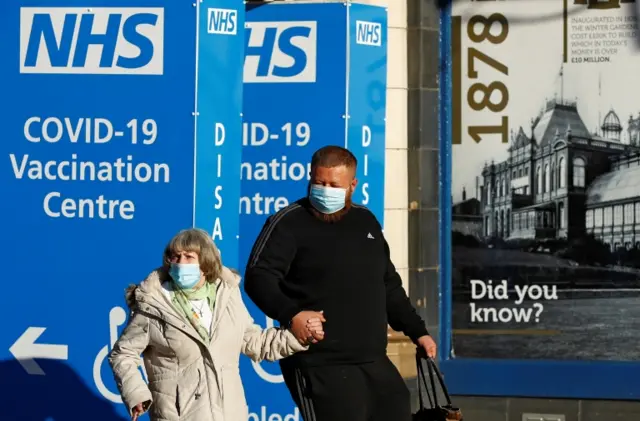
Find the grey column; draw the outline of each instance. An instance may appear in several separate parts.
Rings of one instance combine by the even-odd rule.
[[[439,238],[439,138],[438,134],[439,126],[438,112],[439,92],[439,9],[437,2],[433,0],[407,0],[408,30],[408,181],[410,209],[409,216],[409,296],[422,317],[426,320],[428,329],[437,342],[439,334],[439,284],[438,280]],[[415,382],[409,381],[410,385],[415,386]]]

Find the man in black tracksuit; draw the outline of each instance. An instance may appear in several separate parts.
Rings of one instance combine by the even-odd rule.
[[[356,159],[348,150],[334,145],[319,150],[313,155],[308,197],[302,199],[273,215],[267,220],[252,250],[245,273],[245,289],[247,294],[266,315],[290,328],[301,342],[310,344],[310,349],[281,361],[282,372],[287,386],[305,421],[411,421],[409,392],[400,375],[386,355],[388,324],[396,331],[402,331],[431,356],[435,356],[436,347],[402,287],[401,279],[390,259],[389,248],[377,219],[367,208],[351,203],[351,197],[356,186]],[[318,316],[325,321],[323,332],[312,332],[307,326],[307,320]]]

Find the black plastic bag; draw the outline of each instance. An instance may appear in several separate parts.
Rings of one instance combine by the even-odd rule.
[[[412,421],[463,421],[462,413],[459,408],[453,406],[442,376],[433,360],[427,357],[423,349],[418,349],[416,356],[418,389],[420,408],[417,413],[413,414]],[[447,402],[443,405],[439,404],[435,382],[436,376],[440,387]],[[422,361],[425,360],[428,372],[429,384],[427,382],[427,378]],[[424,395],[428,397],[429,406],[425,406]],[[430,383],[431,393],[429,390]]]

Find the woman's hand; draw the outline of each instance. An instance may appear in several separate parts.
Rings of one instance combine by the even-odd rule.
[[[311,339],[315,339],[314,343],[315,342],[319,341],[324,339],[324,333],[322,320],[319,318],[311,318],[307,321],[306,328],[312,335]]]
[[[131,413],[132,413],[131,417],[132,421],[137,421],[138,417],[142,415],[146,411],[144,403],[139,403],[134,407],[132,408]]]

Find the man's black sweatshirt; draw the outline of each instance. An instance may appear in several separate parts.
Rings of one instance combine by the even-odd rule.
[[[389,248],[377,219],[367,208],[354,205],[338,222],[325,222],[314,216],[307,199],[302,199],[269,217],[255,243],[246,268],[244,285],[246,293],[267,316],[286,326],[298,312],[305,310],[323,311],[327,320],[324,326],[325,336],[324,340],[312,345],[308,351],[294,355],[291,359],[303,366],[372,362],[386,355],[388,325],[415,341],[420,337],[428,334],[424,322],[415,311],[402,286],[401,279],[390,259]]]

